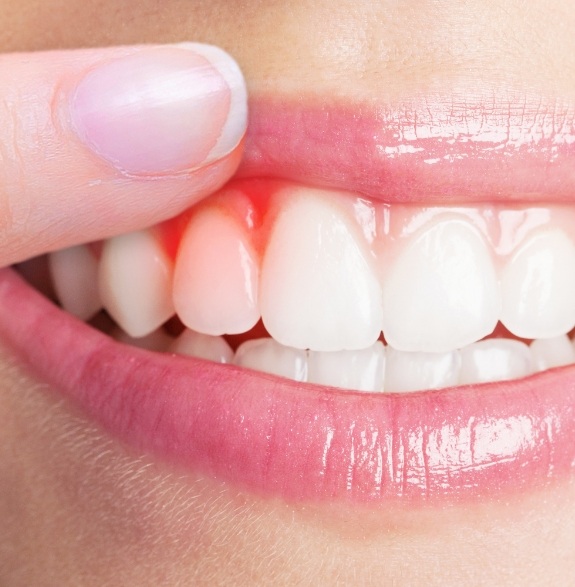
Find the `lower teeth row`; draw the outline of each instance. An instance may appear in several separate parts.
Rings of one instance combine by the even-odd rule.
[[[161,329],[142,339],[131,339],[119,330],[115,336],[118,340],[154,350],[186,355],[221,363],[232,363],[239,366],[273,374],[297,381],[367,392],[404,392],[443,388],[458,385],[499,381],[519,378],[551,368],[575,363],[575,344],[565,335],[551,339],[536,339],[529,345],[517,340],[497,338],[483,340],[456,351],[444,353],[407,352],[397,350],[378,341],[371,347],[357,351],[345,351],[325,352],[296,349],[284,346],[271,338],[250,340],[240,345],[235,354],[224,338],[205,335],[187,329],[175,340]]]

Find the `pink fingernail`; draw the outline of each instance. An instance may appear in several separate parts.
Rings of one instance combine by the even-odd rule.
[[[136,175],[159,175],[191,170],[218,160],[233,150],[239,143],[246,129],[247,117],[247,98],[243,77],[235,61],[221,49],[206,45],[187,43],[178,45],[144,48],[134,53],[105,63],[90,71],[72,94],[71,113],[72,123],[80,139],[97,154],[124,172]]]

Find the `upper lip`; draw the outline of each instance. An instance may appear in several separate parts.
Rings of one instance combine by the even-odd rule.
[[[495,200],[572,202],[575,195],[575,104],[555,97],[544,98],[522,93],[506,92],[498,97],[490,93],[426,96],[395,104],[354,103],[286,100],[275,97],[259,97],[251,100],[250,123],[246,139],[246,153],[238,175],[244,177],[286,177],[319,186],[344,189],[391,202],[414,202],[431,204],[491,202]]]

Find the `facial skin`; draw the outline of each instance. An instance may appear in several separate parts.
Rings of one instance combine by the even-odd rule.
[[[361,510],[339,506],[296,506],[256,496],[189,472],[183,472],[130,452],[86,421],[82,415],[37,383],[5,351],[0,354],[0,581],[6,586],[175,585],[569,585],[575,575],[575,488],[569,482],[526,495],[500,496],[485,503],[466,506]],[[286,97],[334,95],[343,100],[393,101],[423,91],[469,92],[503,88],[575,99],[575,4],[567,0],[495,3],[484,0],[457,2],[402,2],[361,0],[287,1],[164,0],[117,3],[111,0],[0,1],[0,50],[11,51],[190,40],[215,44],[230,52],[242,66],[252,97],[277,92]]]

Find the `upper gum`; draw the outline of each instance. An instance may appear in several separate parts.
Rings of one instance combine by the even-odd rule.
[[[216,206],[232,216],[247,230],[255,247],[263,255],[265,245],[276,216],[295,191],[299,193],[308,191],[329,200],[358,225],[359,231],[374,254],[379,257],[393,258],[404,243],[422,230],[435,224],[437,220],[454,217],[468,221],[483,237],[488,245],[496,263],[502,262],[517,249],[526,238],[542,227],[561,228],[568,236],[575,232],[575,207],[562,204],[541,205],[509,203],[433,206],[418,204],[390,204],[368,198],[362,195],[340,190],[324,189],[275,180],[236,180],[176,218],[161,224],[156,230],[168,251],[175,257],[174,239],[179,242],[179,237],[174,233],[181,233],[187,223],[186,219],[205,206]]]

